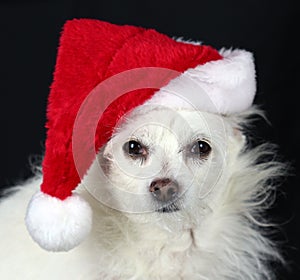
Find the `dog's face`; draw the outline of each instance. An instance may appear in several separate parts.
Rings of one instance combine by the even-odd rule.
[[[164,108],[144,110],[135,110],[127,120],[123,122],[115,132],[112,138],[98,156],[98,175],[101,166],[102,179],[100,190],[96,196],[109,206],[124,211],[128,216],[139,217],[147,221],[153,217],[161,219],[182,219],[187,224],[196,222],[195,217],[200,218],[218,202],[220,196],[226,185],[230,170],[228,158],[229,151],[236,149],[229,147],[236,145],[234,129],[219,115],[187,110],[176,111]]]

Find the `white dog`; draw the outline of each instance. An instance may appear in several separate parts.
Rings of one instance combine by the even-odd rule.
[[[41,174],[20,186],[14,187],[0,203],[0,278],[4,279],[121,280],[133,279],[144,280],[167,279],[242,280],[274,279],[269,263],[281,260],[279,251],[267,235],[270,224],[262,218],[262,212],[271,202],[274,188],[271,178],[281,174],[282,165],[273,161],[263,162],[264,156],[272,152],[267,144],[251,149],[243,129],[253,115],[261,113],[252,106],[256,88],[254,56],[245,50],[217,50],[199,43],[172,39],[151,29],[129,26],[119,26],[97,20],[75,19],[66,23],[63,29],[47,111],[47,136]]]
[[[0,278],[4,280],[61,279],[206,279],[212,280],[231,279],[273,279],[272,269],[268,266],[269,261],[281,259],[275,245],[266,237],[265,222],[260,215],[268,203],[273,190],[269,179],[281,172],[281,165],[271,162],[261,162],[261,157],[270,152],[266,144],[250,150],[243,132],[243,126],[256,110],[250,109],[242,113],[227,116],[190,110],[173,110],[148,106],[148,110],[134,110],[122,125],[116,129],[112,138],[101,150],[77,192],[89,202],[94,212],[92,230],[88,238],[76,248],[68,252],[46,252],[33,242],[26,229],[24,219],[28,202],[32,196],[39,188],[42,176],[38,175],[22,185],[16,187],[0,202],[0,221],[1,225],[0,238]]]

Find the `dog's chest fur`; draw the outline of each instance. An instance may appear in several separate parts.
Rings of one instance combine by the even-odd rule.
[[[115,213],[110,215],[105,211],[98,209],[94,227],[89,239],[78,247],[69,252],[54,253],[45,251],[33,242],[28,235],[23,222],[26,202],[39,187],[40,179],[36,179],[13,196],[0,203],[1,223],[1,257],[0,274],[3,279],[61,279],[65,280],[70,279],[264,279],[261,271],[255,270],[257,254],[271,250],[262,241],[259,234],[254,233],[246,226],[241,226],[239,215],[231,215],[239,209],[228,209],[220,207],[223,213],[216,210],[199,229],[184,232],[172,233],[144,225],[138,227],[122,216],[116,218]],[[96,203],[92,197],[90,204]],[[12,211],[11,203],[15,206]]]

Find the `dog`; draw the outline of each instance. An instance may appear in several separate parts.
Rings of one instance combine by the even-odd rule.
[[[24,219],[28,202],[32,196],[39,188],[43,175],[37,174],[29,180],[18,186],[13,187],[1,201],[0,206],[1,239],[0,252],[1,259],[0,270],[1,279],[39,279],[43,280],[50,279],[199,279],[203,280],[240,279],[256,280],[261,279],[275,279],[269,262],[282,260],[279,250],[268,234],[269,222],[262,216],[273,197],[274,189],[270,179],[282,174],[282,164],[272,161],[263,161],[265,155],[273,152],[271,145],[265,144],[255,147],[249,145],[246,128],[252,117],[261,113],[257,108],[253,107],[243,112],[229,115],[218,114],[186,109],[170,109],[163,107],[148,106],[147,108],[133,110],[115,130],[112,137],[100,151],[77,189],[77,193],[88,201],[93,211],[93,221],[91,233],[83,243],[68,252],[48,252],[42,249],[32,240],[25,227]]]

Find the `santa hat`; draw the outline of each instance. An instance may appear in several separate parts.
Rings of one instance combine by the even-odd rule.
[[[251,106],[255,93],[255,72],[252,54],[243,50],[224,50],[218,51],[209,46],[198,43],[172,39],[151,29],[132,26],[120,26],[97,20],[80,19],[67,21],[62,32],[54,76],[48,103],[46,148],[43,164],[43,180],[40,191],[31,198],[26,215],[26,224],[32,238],[44,249],[52,251],[64,251],[72,249],[83,241],[91,229],[92,223],[92,211],[87,202],[74,191],[93,162],[95,155],[109,140],[122,117],[138,107],[149,105],[162,105],[177,108],[195,106],[200,110],[221,114],[230,114],[242,111]],[[85,123],[77,129],[77,145],[74,141],[74,130],[77,120],[86,112],[98,111],[97,105],[103,109],[103,114],[85,119]],[[108,93],[117,92],[121,85],[125,89],[123,93],[112,100]],[[89,130],[94,132],[92,140],[89,133],[85,133]],[[90,101],[89,96],[98,96]],[[135,76],[136,84],[131,88]],[[88,106],[90,110],[81,110]]]

